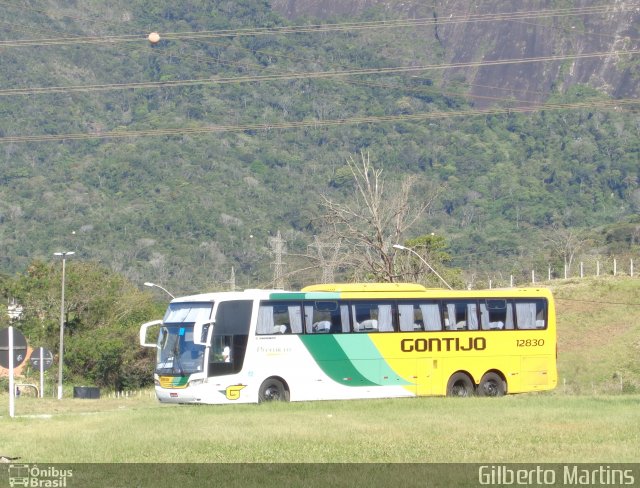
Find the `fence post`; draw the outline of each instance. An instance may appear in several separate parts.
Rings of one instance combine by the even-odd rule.
[[[532,284],[535,284],[535,270],[532,270],[531,274],[532,278]]]
[[[568,270],[566,262],[564,265],[564,279],[566,280],[568,277]]]
[[[614,257],[613,262],[613,276],[616,276],[617,274],[617,261]]]
[[[630,259],[630,277],[633,277],[634,273],[633,263],[633,259]]]
[[[510,275],[510,287],[513,288],[514,284],[514,282],[513,275]]]
[[[584,276],[584,263],[582,262],[580,262],[580,278],[583,278]]]
[[[600,264],[599,260],[597,261],[596,262],[596,276],[598,276],[599,278],[600,272]]]
[[[548,268],[548,281],[551,281],[551,265],[549,265]]]

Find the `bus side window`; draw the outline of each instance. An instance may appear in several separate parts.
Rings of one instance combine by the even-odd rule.
[[[302,333],[302,313],[300,304],[297,302],[262,302],[259,307],[256,331],[256,335],[287,334],[293,333],[298,334]]]
[[[446,330],[464,330],[467,328],[466,307],[464,302],[447,302],[444,307],[445,327]]]
[[[352,318],[353,322],[353,332],[378,332],[378,319],[377,314],[374,310],[374,305],[368,302],[356,302],[351,305]]]
[[[394,312],[394,306],[392,302],[352,302],[351,310],[352,314],[354,332],[394,332],[393,318]]]
[[[379,303],[377,306],[378,328],[379,332],[394,332],[394,323],[393,319],[394,315],[394,305],[390,303]]]
[[[440,311],[440,307],[438,303],[420,303],[419,305],[424,323],[425,330],[432,331],[438,331],[442,330],[442,321]]]
[[[513,329],[513,318],[512,305],[504,299],[488,299],[480,302],[480,307],[482,330],[499,330],[507,328]]]
[[[398,302],[398,310],[400,331],[406,332],[427,330],[428,331],[435,331],[442,330],[442,321],[438,302],[430,302],[408,303]]]
[[[464,300],[456,300],[458,301],[446,302],[445,305],[445,330],[478,330],[478,309],[477,302],[474,300],[462,301]]]
[[[542,329],[546,328],[546,304],[543,300],[535,299],[529,300],[519,300],[515,302],[516,320],[517,329],[531,330],[529,329]]]
[[[349,332],[349,327],[348,306],[334,301],[316,301],[314,302],[306,302],[304,305],[304,313],[307,333],[315,334],[340,333]]]
[[[341,305],[335,310],[331,311],[329,319],[330,327],[328,332],[333,334],[340,333],[349,333],[349,328],[348,305]]]
[[[273,333],[273,330],[275,326],[274,315],[274,309],[273,305],[261,304],[259,308],[258,313],[256,331],[256,335],[265,335]]]
[[[424,323],[420,309],[416,307],[413,303],[399,303],[398,305],[399,327],[401,332],[412,332],[418,330],[423,330]]]
[[[329,333],[331,325],[331,315],[329,311],[320,311],[313,303],[304,303],[305,325],[305,332],[309,334],[324,333]]]
[[[273,333],[276,334],[302,333],[302,315],[300,305],[297,303],[282,303],[276,305],[274,308],[274,320]]]

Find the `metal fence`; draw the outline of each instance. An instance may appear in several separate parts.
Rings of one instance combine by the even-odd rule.
[[[585,278],[611,276],[625,276],[634,278],[640,276],[640,271],[637,267],[638,260],[631,258],[621,258],[611,257],[609,258],[587,258],[570,265],[564,265],[561,269],[548,265],[544,267],[533,267],[529,270],[524,270],[516,274],[494,273],[483,276],[477,273],[470,275],[472,279],[468,282],[468,288],[490,288],[524,286],[533,285],[540,283],[548,283],[558,280],[578,279]]]

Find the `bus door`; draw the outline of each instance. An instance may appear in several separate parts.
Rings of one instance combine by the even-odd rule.
[[[218,376],[237,373],[241,371],[244,362],[250,325],[253,302],[252,300],[234,300],[232,301],[220,302],[217,309],[211,337],[208,367],[208,376]]]

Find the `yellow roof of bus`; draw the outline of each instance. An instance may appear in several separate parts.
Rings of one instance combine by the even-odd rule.
[[[302,292],[315,292],[319,291],[336,292],[423,292],[427,290],[424,286],[412,283],[339,283],[335,284],[322,284],[312,285],[302,288]]]
[[[325,292],[344,293],[343,297],[352,296],[356,294],[388,294],[392,296],[398,294],[414,297],[450,298],[479,297],[483,298],[500,297],[533,297],[537,296],[551,298],[551,291],[545,287],[500,288],[476,290],[450,290],[442,288],[427,288],[422,285],[413,283],[334,283],[330,284],[320,284],[312,285],[302,288],[301,292]]]

